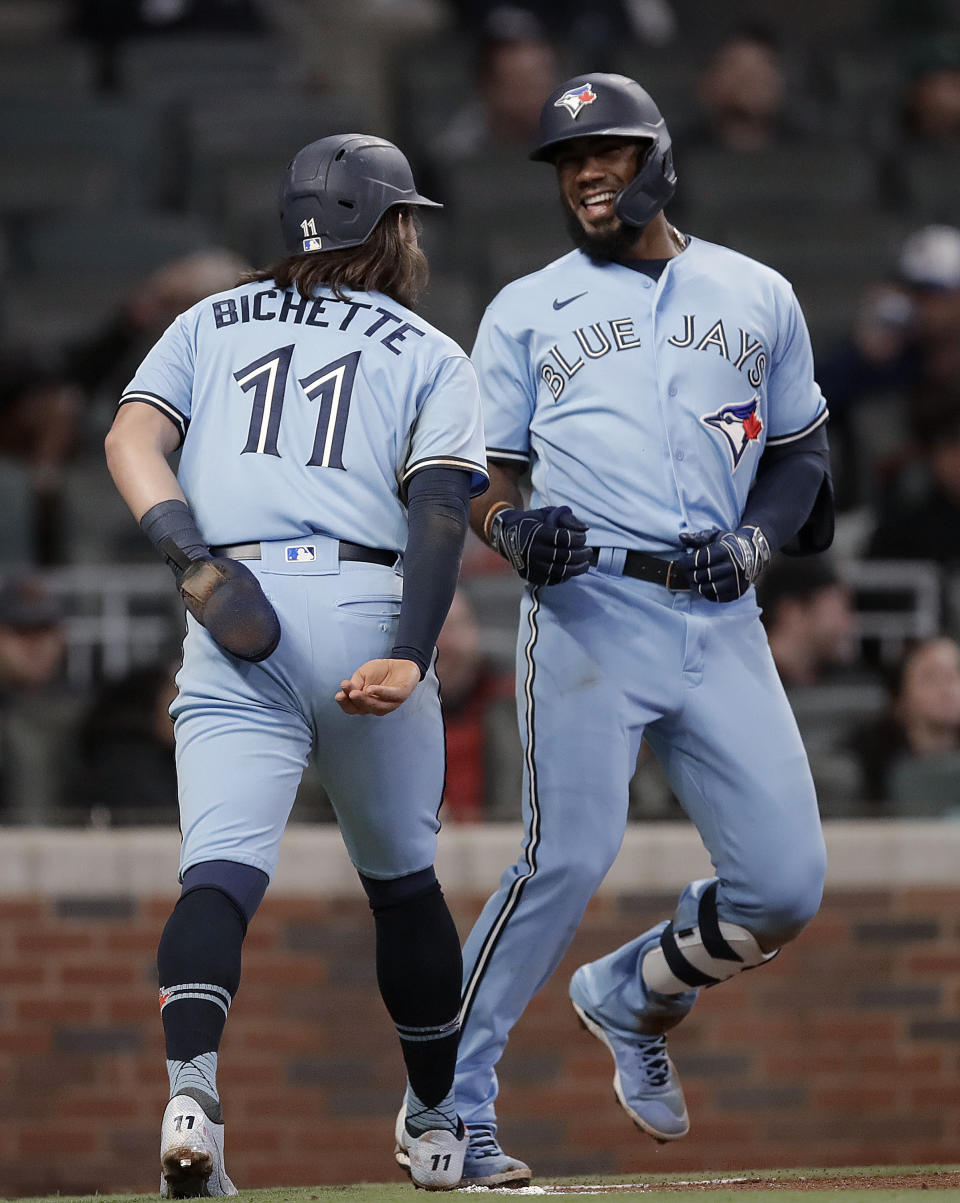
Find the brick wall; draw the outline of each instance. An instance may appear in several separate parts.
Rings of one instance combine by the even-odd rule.
[[[671,909],[676,893],[604,892],[595,899],[564,963],[518,1025],[502,1065],[501,1132],[504,1142],[543,1174],[663,1172],[794,1165],[956,1161],[960,1135],[960,887],[829,888],[822,912],[798,941],[770,965],[708,992],[670,1041],[685,1087],[694,1128],[686,1140],[662,1147],[638,1135],[613,1101],[609,1054],[578,1027],[565,995],[567,978],[579,962],[607,951]],[[174,894],[60,894],[0,896],[0,1195],[155,1191],[159,1120],[167,1094],[153,964],[156,941]],[[275,889],[263,904],[245,946],[244,977],[222,1047],[220,1081],[226,1109],[228,1168],[243,1187],[394,1179],[392,1127],[404,1080],[393,1031],[375,989],[371,920],[358,890],[318,899]],[[484,897],[453,894],[451,902],[464,935]]]

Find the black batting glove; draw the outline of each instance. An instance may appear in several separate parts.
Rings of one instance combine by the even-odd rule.
[[[691,588],[707,600],[718,602],[729,602],[740,598],[758,578],[771,559],[771,548],[762,530],[754,525],[744,525],[733,531],[710,530],[680,535],[680,542],[690,550],[681,562],[691,582]]]
[[[256,576],[242,562],[208,554],[192,560],[184,556],[180,563],[179,591],[187,609],[221,647],[238,658],[250,662],[259,662],[269,657],[279,644],[282,630],[275,609],[264,593]],[[170,560],[177,560],[179,549],[170,546],[161,548]]]
[[[566,505],[528,510],[501,508],[490,521],[488,541],[495,550],[510,562],[520,576],[534,585],[556,584],[586,572],[590,565],[590,550],[586,546],[587,525],[575,517]]]
[[[140,526],[172,570],[186,608],[224,650],[244,661],[258,662],[268,657],[277,647],[282,633],[278,617],[254,574],[240,562],[212,555],[203,540],[188,506],[177,498],[156,504],[142,516]]]

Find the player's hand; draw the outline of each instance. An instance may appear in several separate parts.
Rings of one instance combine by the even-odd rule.
[[[564,506],[526,510],[505,508],[498,511],[491,520],[488,538],[490,545],[510,562],[520,576],[534,585],[555,584],[586,572],[590,565],[590,551],[586,546],[587,525],[575,517],[569,506]]]
[[[243,563],[224,557],[210,556],[191,560],[178,576],[179,589],[185,605],[195,619],[203,625],[218,644],[233,655],[245,661],[258,662],[270,656],[280,642],[281,628],[276,611],[264,593],[256,576]]]
[[[349,680],[341,681],[341,687],[335,696],[337,703],[346,714],[383,716],[397,709],[412,693],[420,681],[420,670],[417,664],[407,659],[384,659],[371,660],[360,666]]]
[[[721,531],[717,529],[680,535],[681,543],[690,550],[681,562],[691,581],[691,588],[707,600],[718,602],[728,602],[740,598],[756,580],[770,561],[771,550],[768,542],[760,527],[745,524],[734,531]]]

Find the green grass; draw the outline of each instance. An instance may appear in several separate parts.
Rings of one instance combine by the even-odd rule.
[[[838,1196],[879,1203],[960,1203],[960,1189],[936,1189],[933,1175],[944,1172],[960,1172],[960,1165],[907,1167],[889,1166],[751,1171],[727,1171],[710,1174],[635,1175],[538,1180],[534,1185],[544,1188],[547,1198],[563,1197],[584,1198],[605,1193],[603,1187],[612,1188],[605,1197],[627,1203],[748,1203],[752,1197],[758,1203],[834,1203]],[[347,1186],[327,1186],[308,1188],[281,1188],[241,1191],[240,1203],[413,1203],[441,1197],[415,1191],[408,1183],[372,1183]],[[142,1195],[48,1196],[17,1203],[157,1203],[157,1194]],[[761,1179],[769,1185],[705,1189],[684,1189],[673,1184],[736,1178]],[[813,1190],[795,1189],[799,1178],[857,1179],[862,1185]],[[897,1189],[871,1187],[869,1179],[905,1174],[917,1183]],[[468,1196],[497,1199],[499,1192],[472,1192]],[[645,1190],[622,1190],[622,1184],[641,1184]],[[465,1199],[464,1192],[453,1192],[450,1201]],[[930,1186],[923,1186],[924,1177],[930,1179]]]

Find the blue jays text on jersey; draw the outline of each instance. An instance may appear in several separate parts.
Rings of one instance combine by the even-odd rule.
[[[255,281],[205,299],[175,319],[141,365],[119,402],[141,401],[158,408],[186,435],[177,476],[202,534],[211,546],[250,541],[299,540],[315,531],[371,547],[404,548],[406,541],[405,485],[413,473],[427,466],[451,466],[471,471],[474,493],[486,485],[486,471],[476,372],[460,347],[400,304],[379,293],[345,294],[342,299],[325,290],[310,298]],[[272,469],[282,459],[283,472]]]
[[[737,527],[764,446],[800,438],[827,418],[826,404],[812,377],[812,352],[802,314],[788,282],[774,270],[726,248],[692,238],[684,254],[668,261],[658,282],[619,263],[596,263],[578,250],[503,289],[484,315],[473,356],[480,377],[489,457],[531,467],[534,506],[567,504],[591,527],[591,545],[631,547],[654,553],[678,550],[681,531]]]

